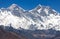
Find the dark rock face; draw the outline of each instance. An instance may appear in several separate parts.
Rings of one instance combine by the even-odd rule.
[[[32,39],[60,39],[60,31],[50,30],[37,30],[33,31],[27,30],[22,30],[19,32],[27,37],[27,38]]]
[[[33,30],[35,31],[31,30],[27,30],[21,29],[22,30],[17,30],[11,27],[4,27],[2,24],[0,27],[0,39],[60,39],[60,31],[57,31],[52,29],[46,30]]]
[[[22,35],[21,36],[13,32],[9,32],[2,29],[2,27],[0,27],[0,39],[28,39]]]

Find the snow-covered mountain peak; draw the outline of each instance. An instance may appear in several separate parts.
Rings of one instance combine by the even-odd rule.
[[[41,5],[39,4],[38,6],[28,12],[37,13],[38,13],[43,16],[48,16],[46,15],[52,14],[56,15],[58,12],[51,8],[52,7]]]
[[[37,10],[42,8],[45,9],[50,9],[50,7],[49,6],[45,6],[40,4],[36,6],[35,9],[37,9]]]
[[[38,7],[42,7],[42,5],[40,4],[38,5],[36,6]]]
[[[7,7],[11,10],[15,10],[14,9],[18,10],[19,6],[15,4],[13,4],[9,7]]]
[[[24,9],[16,4],[13,4],[9,7],[7,8],[12,11],[15,10],[19,10],[26,11]]]
[[[12,12],[13,15],[21,17],[22,13],[26,11],[21,7],[16,4],[12,4],[11,6],[7,8],[10,12]]]
[[[13,4],[10,6],[19,6],[17,4]]]

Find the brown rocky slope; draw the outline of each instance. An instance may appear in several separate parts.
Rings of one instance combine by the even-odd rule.
[[[0,28],[0,39],[27,39],[27,38],[21,35],[22,36],[15,34],[17,33],[9,32],[8,32]]]

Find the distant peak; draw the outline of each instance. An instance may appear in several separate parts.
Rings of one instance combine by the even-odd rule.
[[[12,4],[9,8],[8,6],[8,9],[13,10],[24,10],[24,9],[16,4]]]
[[[13,4],[10,6],[14,7],[19,6],[17,4]]]
[[[41,4],[37,5],[41,7],[42,5]]]
[[[42,6],[40,3],[38,6],[37,4],[37,9],[38,7],[41,8]]]
[[[38,4],[37,7],[39,6],[40,7],[48,7],[50,6],[46,6],[44,5]]]
[[[14,5],[18,5],[16,4],[11,4]]]
[[[40,5],[38,5],[34,8],[35,10],[42,9],[52,9],[48,6],[47,6],[39,4]]]
[[[20,7],[16,4],[12,4],[9,8],[9,9],[13,9],[17,7],[18,8]]]

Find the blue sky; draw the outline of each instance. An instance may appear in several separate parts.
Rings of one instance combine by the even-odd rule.
[[[39,4],[47,6],[49,6],[59,12],[60,12],[60,0],[0,0],[0,8],[3,7],[7,8],[8,7],[14,3],[18,5],[27,10],[33,9],[34,8]]]

